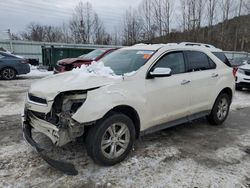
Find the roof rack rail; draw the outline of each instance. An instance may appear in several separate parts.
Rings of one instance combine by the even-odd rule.
[[[179,45],[192,46],[199,46],[209,48],[216,48],[216,47],[210,44],[199,43],[191,42],[182,42],[178,44],[181,44]]]

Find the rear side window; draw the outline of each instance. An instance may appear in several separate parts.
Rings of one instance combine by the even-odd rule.
[[[228,66],[231,67],[231,65],[228,59],[223,52],[212,52],[213,54]]]
[[[188,62],[188,72],[199,71],[212,69],[216,68],[216,66],[215,64],[205,53],[196,51],[187,51],[185,52]]]
[[[186,72],[185,71],[185,63],[184,59],[183,52],[173,52],[165,55],[154,65],[153,69],[158,68],[170,68],[172,72],[172,74],[177,74]]]

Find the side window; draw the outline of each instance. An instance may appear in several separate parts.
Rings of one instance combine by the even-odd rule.
[[[172,70],[172,74],[177,74],[186,72],[185,71],[185,64],[183,52],[173,52],[165,55],[154,65],[153,69],[158,68],[170,68]]]
[[[213,69],[217,66],[215,64],[205,53],[196,51],[187,51],[185,52],[188,60],[188,72],[199,71],[204,70]]]

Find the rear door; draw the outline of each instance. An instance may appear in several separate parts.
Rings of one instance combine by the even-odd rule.
[[[188,64],[188,66],[187,70],[190,74],[190,86],[191,90],[190,101],[190,108],[189,115],[193,114],[206,111],[209,110],[213,94],[214,91],[215,93],[216,84],[218,81],[220,76],[218,71],[216,68],[216,64],[210,59],[208,55],[203,52],[197,51],[185,51],[185,56],[187,60]]]

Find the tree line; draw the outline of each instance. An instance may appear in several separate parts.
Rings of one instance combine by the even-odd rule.
[[[92,4],[88,2],[84,3],[80,1],[75,8],[69,21],[70,22],[65,22],[60,26],[46,25],[42,25],[38,23],[33,22],[28,25],[24,31],[17,34],[12,34],[12,39],[21,40],[39,41],[46,42],[51,42],[74,43],[78,43],[91,44],[89,43],[98,44],[111,44],[111,35],[106,32],[103,22],[93,8]]]
[[[195,35],[200,32],[200,29],[206,27],[213,28],[211,27],[218,23],[224,23],[220,34],[223,41],[223,37],[228,20],[232,18],[250,14],[250,0],[180,0],[176,1],[172,0],[142,0],[142,1],[138,8],[132,9],[128,9],[124,17],[123,33],[123,43],[129,45],[143,41],[154,41],[155,38],[160,38],[162,40],[157,42],[169,42],[163,40],[165,36],[168,38],[169,34],[177,32],[188,33],[194,36],[187,38],[196,42]],[[211,31],[209,36],[211,38]]]
[[[203,41],[212,42],[213,32],[212,28],[215,24],[222,23],[219,32],[220,39],[215,39],[221,41],[226,40],[225,36],[228,20],[232,18],[250,14],[250,0],[164,0],[141,0],[139,6],[134,8],[130,7],[125,12],[121,24],[114,29],[112,33],[108,33],[105,28],[103,22],[95,11],[92,5],[88,2],[84,3],[80,1],[75,8],[72,14],[70,21],[59,26],[42,25],[35,23],[31,23],[26,29],[26,30],[18,35],[13,36],[13,38],[19,38],[23,40],[28,40],[52,42],[81,43],[106,44],[116,44],[131,45],[140,42],[154,42],[156,38],[160,39],[156,42],[168,42],[169,36],[172,36],[171,40],[173,40],[173,33],[188,33],[188,38],[183,39],[199,42],[202,38],[199,38],[202,28],[208,28],[206,36],[203,34]],[[233,37],[239,37],[239,31],[234,31]]]

